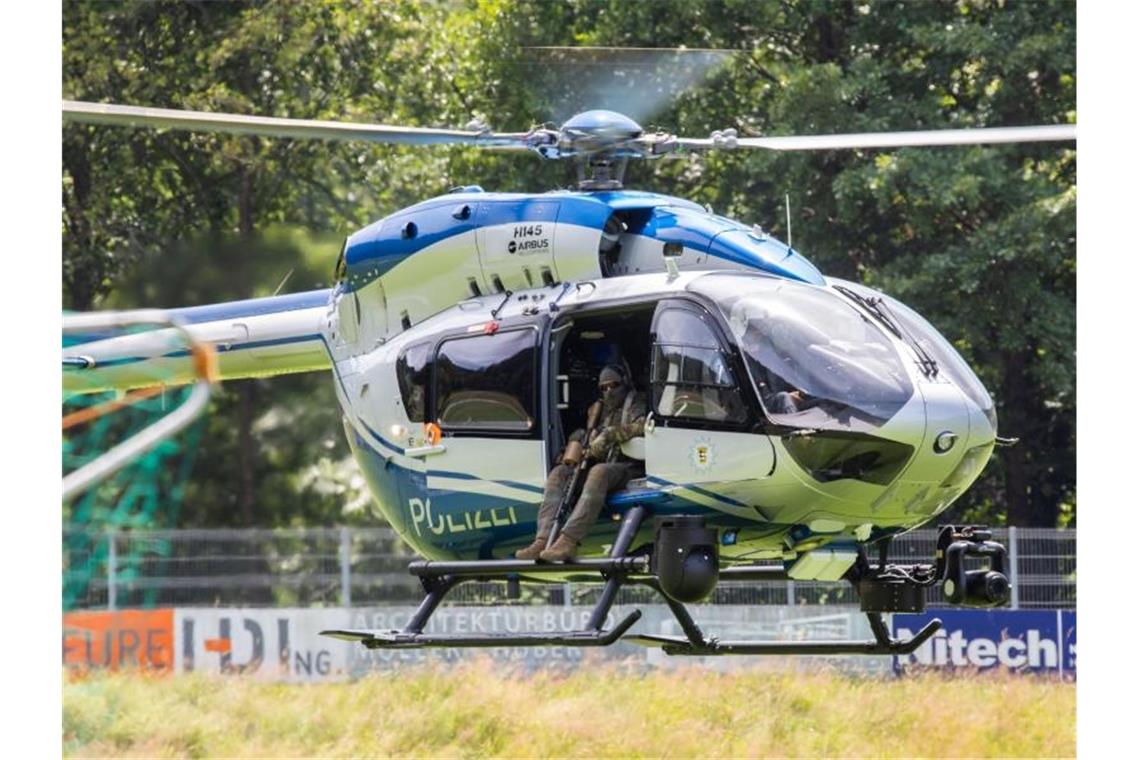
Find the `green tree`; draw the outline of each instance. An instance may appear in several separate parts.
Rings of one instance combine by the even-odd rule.
[[[565,116],[579,105],[621,107],[589,100],[614,82],[583,76],[582,63],[533,50],[539,46],[700,47],[736,51],[681,95],[669,80],[691,75],[685,68],[648,68],[626,58],[611,66],[618,94],[645,91],[643,123],[697,136],[731,125],[744,134],[797,134],[1060,123],[1075,120],[1075,5],[1070,2],[851,2],[847,0],[678,2],[473,0],[469,2],[185,3],[64,4],[64,95],[82,99],[284,116],[457,127],[478,116],[496,129],[513,130]],[[785,237],[784,195],[792,200],[795,245],[828,274],[862,281],[898,296],[924,314],[954,342],[995,396],[1003,435],[1021,436],[1021,445],[1001,451],[955,513],[1023,525],[1053,525],[1075,506],[1075,152],[1070,145],[1040,144],[993,147],[823,152],[806,154],[724,153],[631,166],[627,185],[686,197]],[[169,255],[172,240],[208,241],[216,252],[248,248],[269,225],[302,227],[334,241],[354,228],[455,185],[477,182],[492,190],[539,191],[573,182],[573,167],[537,162],[533,157],[456,148],[418,149],[68,126],[64,130],[64,298],[74,309],[95,306],[140,267]],[[314,487],[301,462],[305,443],[335,437],[334,462],[344,450],[334,420],[301,419],[307,377],[255,383],[210,423],[226,455],[202,466],[221,490],[245,493],[242,522],[265,517],[250,511],[251,492],[278,482],[281,502],[315,519],[340,519],[331,506],[309,513],[285,492]],[[277,253],[218,291],[204,266],[184,274],[184,288],[209,300],[273,292],[285,271],[311,256]],[[306,289],[325,275],[302,264],[285,289]],[[282,424],[254,434],[254,408]]]
[[[1019,446],[1000,450],[981,480],[954,509],[957,515],[1021,525],[1051,525],[1072,515],[1075,500],[1075,152],[1070,145],[1030,144],[1016,146],[772,154],[712,154],[694,162],[666,161],[629,172],[633,182],[712,205],[716,211],[765,226],[786,237],[783,200],[789,194],[796,219],[794,244],[829,275],[860,280],[903,298],[942,330],[977,370],[996,400],[1002,434],[1022,438]],[[519,8],[523,44],[714,47],[741,51],[713,74],[713,81],[684,95],[655,117],[683,134],[703,134],[731,125],[744,134],[806,134],[1062,123],[1075,120],[1075,5],[1068,2],[967,2],[633,3],[585,1],[562,5],[553,13],[540,2]]]

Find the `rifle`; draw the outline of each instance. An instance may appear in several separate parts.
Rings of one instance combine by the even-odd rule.
[[[551,531],[546,544],[547,548],[553,545],[565,521],[568,517],[580,494],[587,471],[590,465],[586,450],[601,418],[602,402],[597,400],[589,409],[587,416],[587,427],[584,444],[573,441],[567,445],[563,458],[563,463],[573,462],[574,470],[563,492]]]

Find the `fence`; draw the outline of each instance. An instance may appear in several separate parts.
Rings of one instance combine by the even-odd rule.
[[[418,583],[405,569],[415,557],[390,528],[308,528],[304,529],[74,531],[63,532],[63,596],[65,609],[109,609],[163,606],[354,607],[415,602],[421,594]],[[1076,531],[1033,528],[996,529],[994,536],[1009,548],[1013,608],[1076,608]],[[718,585],[711,603],[792,605],[857,604],[857,599],[849,583],[789,582],[753,583],[725,582]],[[523,603],[586,604],[601,586],[523,585]],[[929,562],[933,558],[937,532],[932,529],[908,533],[892,542],[890,559],[901,562]],[[449,598],[464,604],[507,602],[504,583],[472,583],[458,587]],[[619,595],[618,603],[651,602],[646,589],[626,588]],[[928,589],[928,605],[939,606],[938,589]]]

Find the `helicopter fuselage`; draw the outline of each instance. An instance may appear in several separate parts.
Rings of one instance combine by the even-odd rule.
[[[640,503],[657,516],[697,515],[716,530],[724,562],[815,557],[799,577],[837,579],[854,560],[857,544],[916,527],[945,509],[981,473],[995,442],[993,402],[964,361],[934,328],[899,302],[855,284],[826,279],[805,258],[759,229],[717,216],[688,201],[642,192],[495,194],[464,188],[389,216],[347,238],[332,290],[169,311],[197,335],[218,345],[220,374],[227,379],[331,367],[348,439],[380,513],[419,554],[438,560],[504,557],[531,540],[547,474],[596,395],[596,375],[605,363],[621,363],[650,404],[646,433],[625,452],[638,475],[610,500],[582,549],[597,553],[613,542],[623,512]],[[128,387],[180,380],[185,352],[171,351],[161,332],[85,342],[74,349],[90,361],[88,370],[65,373],[65,387]]]
[[[634,503],[650,505],[654,515],[701,514],[719,533],[724,560],[787,559],[822,545],[845,546],[914,527],[930,519],[961,493],[985,466],[996,431],[984,408],[946,375],[929,375],[909,344],[841,294],[794,250],[760,232],[676,198],[629,192],[504,195],[463,190],[396,213],[348,238],[323,329],[350,444],[382,514],[418,552],[431,559],[502,558],[531,539],[547,473],[593,395],[587,376],[615,357],[628,363],[636,385],[650,397],[652,410],[643,448],[644,474],[612,497],[583,548],[597,552],[613,540],[622,511]],[[874,420],[852,406],[831,416],[815,409],[783,417],[762,399],[761,380],[732,325],[732,310],[700,290],[701,271],[759,273],[765,282],[825,299],[860,328],[875,332],[873,351],[892,354],[894,406]],[[703,372],[720,373],[739,389],[727,409],[710,396],[706,385],[663,381],[670,339],[659,321],[668,304],[708,331],[699,350],[720,357]],[[851,348],[838,337],[828,345],[802,345],[803,351],[839,352],[819,365],[824,386]],[[873,396],[885,391],[858,387],[858,373],[887,372],[877,363],[839,380],[855,384],[849,392]],[[835,406],[845,389],[821,387],[811,396]],[[665,407],[680,394],[695,398],[688,413]],[[753,300],[783,302],[783,295],[758,291]],[[430,422],[442,431],[437,442],[424,427]],[[810,304],[795,324],[813,321]]]

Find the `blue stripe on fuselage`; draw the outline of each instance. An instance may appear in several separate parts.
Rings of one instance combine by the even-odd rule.
[[[382,275],[414,254],[449,238],[483,227],[526,222],[567,224],[602,229],[611,212],[610,208],[587,194],[553,193],[540,195],[512,194],[465,193],[446,196],[418,204],[379,221],[350,236],[345,253],[349,290],[356,290]],[[455,212],[465,207],[469,210],[466,218],[458,217]]]
[[[401,455],[405,455],[405,449],[400,447],[397,445],[390,442],[369,426],[361,420],[359,420],[361,424],[369,434],[373,436],[376,440],[384,446]]]
[[[349,238],[345,254],[349,290],[359,289],[418,252],[445,239],[483,227],[520,222],[552,222],[601,229],[612,212],[645,209],[646,215],[637,215],[630,232],[679,244],[718,259],[779,276],[819,285],[825,284],[822,275],[809,261],[789,247],[771,239],[752,236],[749,227],[737,221],[711,214],[692,201],[644,192],[612,191],[595,193],[568,192],[541,194],[460,193],[425,201],[372,224]],[[456,213],[465,206],[469,212],[465,219]],[[406,225],[414,223],[414,232]]]
[[[325,306],[329,304],[331,289],[322,289],[308,292],[192,307],[170,309],[165,312],[187,324],[192,324],[258,316]]]
[[[826,284],[822,274],[806,259],[788,246],[778,243],[767,237],[761,239],[752,235],[750,231],[739,229],[724,230],[709,242],[708,254],[717,258],[760,270],[783,277],[822,286]]]
[[[333,375],[337,382],[344,400],[341,405],[346,420],[352,419],[350,413],[350,407],[347,402],[350,397],[345,386],[336,362],[324,336],[317,335],[330,358],[330,363]],[[388,441],[361,419],[356,418],[362,427],[382,445],[401,455],[405,453],[404,449]],[[359,437],[359,430],[355,434]]]
[[[726,496],[721,495],[703,488],[691,484],[675,483],[655,476],[651,476],[646,479],[650,482],[660,485],[689,490],[702,496],[737,507],[748,507],[748,505]]]
[[[219,354],[229,352],[297,343],[322,340],[318,333],[296,336],[291,336],[283,338],[227,344],[218,344],[214,347]],[[170,358],[187,357],[191,352],[187,349],[180,349],[156,356],[130,357],[98,361],[92,368],[97,369],[125,365],[143,361],[150,361],[161,358]],[[75,371],[83,371],[81,368]]]
[[[706,213],[703,207],[696,203],[685,199],[642,191],[623,191],[606,191],[589,194],[594,198],[604,203],[614,211],[622,211],[663,207],[671,207]]]
[[[452,478],[462,480],[479,480],[518,489],[539,493],[544,493],[544,488],[515,481],[503,480],[488,480],[472,474],[449,471],[429,470],[427,474],[430,477]]]
[[[183,307],[164,310],[165,314],[187,325],[267,315],[325,306],[329,303],[331,288],[287,295],[267,297],[190,307]],[[104,330],[97,332],[64,335],[64,347],[68,348],[125,335],[126,331],[113,331]],[[302,338],[308,340],[310,336]]]

